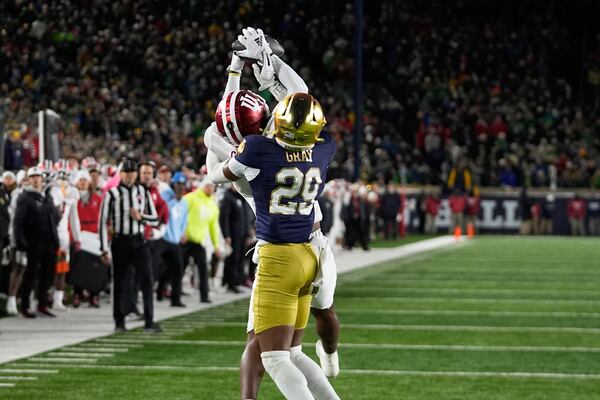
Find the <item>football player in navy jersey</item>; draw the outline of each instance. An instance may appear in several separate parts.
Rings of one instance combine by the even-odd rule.
[[[328,168],[335,152],[335,143],[327,133],[321,133],[325,120],[322,109],[317,100],[307,93],[293,93],[278,104],[273,115],[275,131],[273,138],[257,135],[247,136],[240,145],[235,156],[222,166],[222,170],[214,172],[217,181],[246,179],[249,183],[256,208],[259,268],[252,296],[253,329],[260,345],[262,364],[287,399],[297,399],[338,399],[337,395],[319,366],[301,351],[302,337],[309,317],[312,298],[313,283],[317,274],[319,255],[310,243],[315,219],[315,202],[322,191]]]
[[[222,182],[215,178],[215,173],[223,171],[220,164],[236,154],[236,147],[247,135],[260,134],[272,137],[274,132],[274,119],[261,97],[247,90],[240,91],[239,83],[243,65],[242,61],[234,52],[229,70],[229,77],[225,92],[216,113],[216,120],[205,132],[205,142],[209,151],[207,157],[208,177],[216,183]],[[314,223],[311,235],[311,243],[319,255],[319,268],[314,285],[311,313],[315,316],[317,333],[321,339],[317,343],[316,348],[323,371],[328,377],[336,377],[339,372],[339,364],[337,352],[337,344],[339,336],[339,322],[333,306],[333,301],[337,277],[335,261],[333,251],[326,238],[319,229],[319,222],[322,218],[317,202],[315,202]],[[300,76],[278,57],[269,53],[268,49],[263,50],[257,49],[253,57],[257,62],[253,66],[255,76],[262,89],[268,89],[277,100],[283,100],[288,93],[301,92],[308,92],[306,85]],[[241,399],[256,399],[264,370],[261,363],[260,348],[254,334],[254,317],[251,303],[247,330],[248,334],[248,342],[242,358],[240,371]],[[321,374],[310,374],[305,370],[309,387],[313,393],[328,393],[328,382],[321,382]],[[255,211],[253,196],[247,181],[243,178],[233,183]],[[292,348],[292,361],[305,365],[300,345]],[[251,35],[262,35],[262,32],[248,28],[243,41],[251,45],[257,42]],[[258,256],[255,252],[254,262],[259,262]],[[334,397],[320,397],[325,398],[338,398],[331,389]],[[320,391],[320,385],[326,388]]]

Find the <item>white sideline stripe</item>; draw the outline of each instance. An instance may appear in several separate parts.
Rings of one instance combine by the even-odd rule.
[[[64,357],[31,357],[27,359],[36,362],[50,362],[63,363],[63,362],[67,363],[71,362],[76,363],[83,363],[90,362],[94,363],[98,360],[95,358],[76,358],[68,357],[70,358]]]
[[[40,369],[22,369],[2,368],[4,369],[0,369],[0,373],[22,374],[55,374],[59,372],[58,370]]]
[[[410,287],[382,287],[374,286],[344,287],[340,285],[344,291],[391,291],[404,292],[408,291],[412,292],[439,293],[455,294],[459,293],[503,294],[519,294],[552,295],[558,292],[562,295],[575,297],[579,295],[588,296],[598,296],[598,290],[581,290],[577,291],[569,290],[565,290],[561,291],[552,289],[512,289],[470,288],[432,288]],[[598,301],[598,298],[591,298],[592,301]],[[586,300],[588,299],[577,298],[574,300]],[[566,300],[571,300],[567,298]]]
[[[377,344],[373,343],[339,343],[337,347],[344,348],[370,349],[407,350],[436,350],[459,351],[475,351],[508,352],[534,352],[589,353],[600,353],[600,347],[574,347],[552,346],[482,346],[460,345],[430,345],[426,344],[418,345],[397,344],[381,343]],[[245,346],[246,341],[218,341],[196,340],[148,340],[147,343],[156,344],[190,345],[195,346],[233,346],[231,347]],[[306,347],[314,347],[314,344],[308,343],[302,345]]]
[[[493,310],[489,311],[467,310],[429,310],[407,309],[385,310],[361,309],[336,309],[338,314],[347,313],[366,313],[377,314],[408,315],[452,315],[475,316],[520,317],[575,318],[590,318],[595,319],[600,318],[600,313],[558,312],[530,312],[508,311],[501,311]]]
[[[4,380],[13,381],[30,381],[37,380],[38,378],[34,376],[35,377],[21,376],[0,376],[0,381]]]
[[[370,300],[389,303],[398,302],[435,302],[444,303],[453,302],[478,303],[487,303],[491,304],[496,303],[522,303],[545,304],[561,304],[584,305],[595,306],[600,305],[600,301],[592,300],[557,299],[530,299],[508,298],[483,298],[433,297],[425,297],[415,298],[411,297],[391,296],[380,297],[370,296],[351,296],[346,299],[361,300]]]
[[[13,383],[0,383],[0,388],[11,388],[17,386]]]
[[[460,371],[421,371],[397,370],[349,369],[351,370],[340,370],[341,374],[365,375],[400,376],[421,376],[476,377],[520,378],[563,379],[586,380],[600,380],[600,374],[581,374],[559,373],[531,372],[482,372]],[[67,365],[63,368],[78,368],[97,369],[120,370],[153,370],[195,372],[199,371],[214,372],[239,372],[239,367],[209,367],[187,366],[157,365],[140,366],[136,365]]]
[[[109,354],[114,353],[123,353],[128,352],[128,348],[118,348],[96,347],[68,347],[59,349],[55,351],[66,352],[78,352],[83,354],[85,353],[89,353],[93,352],[98,353],[105,353]]]
[[[113,354],[107,353],[84,353],[74,352],[59,351],[55,352],[52,352],[48,353],[47,352],[48,356],[55,357],[64,357],[83,358],[96,357],[100,358],[105,357],[113,357]]]

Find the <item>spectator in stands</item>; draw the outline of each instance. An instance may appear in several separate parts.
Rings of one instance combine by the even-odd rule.
[[[381,199],[380,205],[381,215],[383,222],[383,234],[385,240],[396,240],[398,231],[397,221],[398,213],[400,212],[401,204],[401,199],[397,189],[393,183],[389,183],[386,187]]]
[[[214,192],[214,185],[206,179],[202,181],[199,188],[192,192],[185,195],[183,198],[187,203],[188,209],[188,223],[184,240],[184,261],[192,257],[198,269],[199,279],[200,301],[204,303],[211,303],[209,296],[207,258],[206,250],[204,246],[207,232],[213,245],[215,255],[221,259],[221,254],[219,240],[220,231],[219,224],[219,209],[213,196]]]
[[[30,167],[27,173],[29,184],[18,198],[14,221],[14,231],[17,250],[27,253],[27,265],[21,287],[21,314],[28,319],[37,317],[30,309],[30,294],[36,279],[37,283],[36,295],[38,302],[38,312],[54,318],[48,307],[48,290],[51,286],[55,271],[56,253],[59,244],[57,230],[59,216],[50,194],[44,191],[43,184],[42,170],[38,167]]]
[[[575,194],[575,197],[568,202],[567,208],[567,212],[571,229],[571,234],[573,235],[586,236],[585,220],[587,209],[587,204],[585,200],[581,198],[579,194]]]
[[[430,233],[428,234],[436,233],[436,228],[435,223],[438,213],[440,204],[440,200],[436,191],[431,191],[426,198],[425,203],[426,218],[425,229],[425,233]]]
[[[168,165],[164,164],[158,168],[158,188],[161,194],[169,188],[171,183],[172,183],[172,174],[171,169]]]
[[[458,229],[460,233],[464,232],[464,215],[466,210],[467,204],[467,198],[460,189],[455,189],[448,199],[449,206],[451,213],[451,222],[449,226],[449,233],[456,233]]]

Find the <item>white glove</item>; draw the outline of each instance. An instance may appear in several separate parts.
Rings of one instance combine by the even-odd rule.
[[[261,60],[260,60],[252,65],[255,77],[260,85],[259,90],[269,90],[278,102],[284,99],[288,92],[287,88],[277,79],[271,58],[276,56],[268,55],[266,51],[263,51]]]
[[[251,59],[260,60],[262,51],[266,51],[269,55],[273,52],[265,39],[263,31],[260,29],[257,30],[251,27],[249,27],[242,30],[242,35],[238,35],[238,41],[245,46],[245,50],[234,52],[237,56]]]
[[[275,73],[271,59],[271,58],[264,50],[261,55],[260,64],[255,62],[252,66],[255,76],[257,80],[260,85],[259,90],[264,90],[268,89],[276,83],[275,78]]]
[[[232,56],[231,62],[228,71],[231,72],[241,73],[244,67],[245,62],[238,56],[234,52]]]

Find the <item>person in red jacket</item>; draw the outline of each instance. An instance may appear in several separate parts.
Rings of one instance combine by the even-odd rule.
[[[466,222],[468,227],[470,226],[473,232],[473,233],[477,232],[477,219],[479,215],[481,207],[479,188],[475,187],[469,196],[467,200],[466,215]]]
[[[431,192],[427,197],[425,201],[425,210],[426,216],[425,229],[425,233],[436,233],[435,221],[439,211],[440,200],[438,194],[435,192]]]
[[[586,235],[585,222],[586,213],[587,209],[587,205],[586,201],[576,194],[574,198],[569,201],[567,208],[568,216],[571,228],[571,234],[584,236]]]
[[[448,199],[449,205],[451,212],[451,222],[449,226],[449,232],[454,233],[456,228],[460,228],[462,233],[464,230],[464,214],[467,207],[467,200],[462,191],[458,189],[455,189]]]
[[[80,221],[81,231],[85,231],[93,233],[98,233],[98,226],[100,210],[102,199],[100,195],[92,188],[92,179],[88,171],[84,170],[80,170],[75,177],[74,182],[79,191],[80,197],[77,204],[77,210]],[[83,298],[83,288],[75,286],[74,288],[73,307],[79,307]],[[89,303],[91,307],[100,308],[99,293],[89,293]]]

